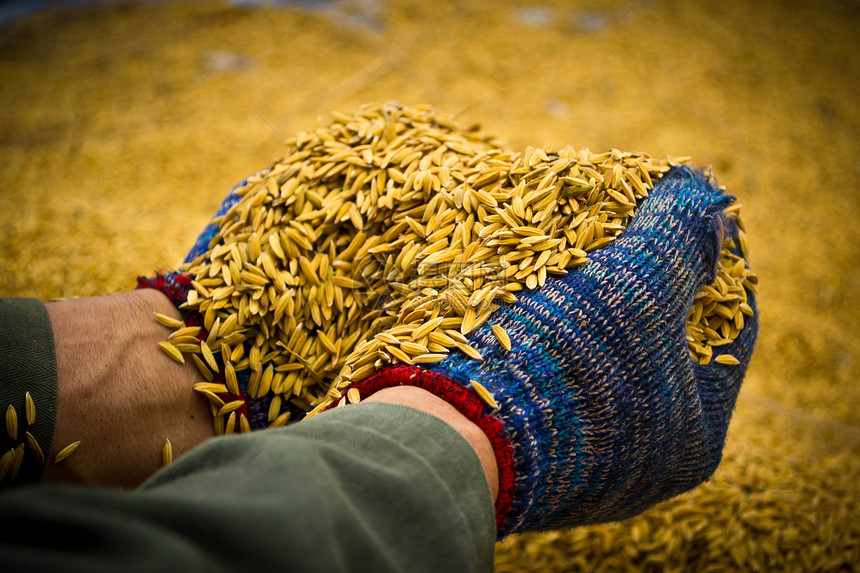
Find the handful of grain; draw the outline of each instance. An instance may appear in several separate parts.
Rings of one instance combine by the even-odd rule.
[[[303,412],[316,413],[336,400],[358,400],[355,395],[340,396],[346,387],[391,363],[436,363],[454,350],[480,361],[481,355],[469,343],[468,334],[488,320],[500,305],[515,303],[518,290],[541,288],[549,275],[561,275],[587,262],[589,252],[609,244],[628,226],[637,204],[664,173],[687,159],[654,159],[644,153],[613,150],[595,155],[587,149],[528,148],[524,153],[509,150],[476,131],[463,129],[429,107],[367,106],[352,114],[333,114],[329,123],[288,140],[286,155],[234,192],[241,198],[213,222],[219,228],[207,250],[179,269],[194,279],[183,309],[201,314],[203,330],[192,332],[180,323],[163,350],[174,357],[189,353],[207,381],[194,386],[210,400],[217,434],[286,423],[288,403]],[[716,282],[700,290],[688,321],[688,345],[693,359],[705,365],[712,359],[725,364],[738,362],[728,355],[714,356],[716,347],[733,341],[749,312],[745,288],[754,291],[756,279],[745,264],[745,247],[737,205],[725,211],[739,226],[741,245],[725,241]],[[510,344],[506,332],[495,329],[500,345]]]

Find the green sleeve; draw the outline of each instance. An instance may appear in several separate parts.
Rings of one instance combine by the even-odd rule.
[[[53,334],[46,308],[42,302],[34,298],[0,298],[0,408],[3,419],[0,423],[0,458],[17,448],[21,457],[19,468],[13,480],[14,468],[0,462],[0,489],[13,485],[39,481],[44,473],[53,442],[57,405],[57,371]],[[27,423],[25,397],[27,391],[32,396],[35,407],[35,418],[32,424]],[[38,449],[27,443],[26,432],[30,433]],[[17,424],[9,423],[13,416]],[[39,459],[39,450],[43,459]]]
[[[277,571],[492,571],[495,534],[493,503],[480,462],[471,446],[446,423],[421,411],[398,405],[374,403],[351,405],[284,428],[211,439],[156,474],[137,491],[126,493],[70,487],[31,486],[0,493],[0,562],[4,571]]]

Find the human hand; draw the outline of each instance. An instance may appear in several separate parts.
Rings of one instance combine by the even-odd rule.
[[[169,439],[176,458],[213,435],[208,405],[191,388],[200,377],[192,364],[176,364],[158,350],[158,343],[164,340],[167,330],[153,319],[153,310],[179,319],[179,312],[164,295],[153,290],[137,290],[115,295],[65,300],[46,304],[54,334],[58,375],[58,409],[51,461],[59,450],[74,441],[82,442],[75,453],[59,463],[49,463],[42,482],[61,482],[124,488],[135,488],[162,466],[162,446]]]
[[[517,303],[500,309],[470,336],[469,343],[484,357],[476,362],[457,352],[425,369],[409,366],[394,366],[353,385],[363,398],[384,387],[408,384],[423,387],[448,400],[486,431],[497,454],[500,487],[497,507],[500,537],[509,533],[624,519],[706,480],[718,465],[731,413],[755,342],[757,323],[753,293],[745,293],[753,312],[732,344],[713,348],[715,353],[734,355],[739,365],[716,362],[703,365],[691,361],[686,338],[687,318],[700,287],[714,280],[724,228],[738,243],[735,223],[719,214],[731,201],[695,172],[683,167],[666,174],[639,208],[629,227],[610,245],[592,252],[588,263],[562,277],[550,277],[542,288],[521,293]],[[467,389],[474,380],[491,392],[499,406],[494,411]],[[511,351],[504,351],[494,336],[491,325],[502,326],[511,338]]]
[[[693,366],[685,343],[685,321],[700,287],[712,278],[720,253],[722,210],[731,201],[689,169],[679,168],[643,203],[653,181],[679,162],[653,160],[640,153],[533,150],[522,155],[487,145],[446,126],[446,119],[385,105],[337,120],[330,126],[289,140],[286,157],[232,191],[189,255],[183,271],[141,280],[139,284],[160,289],[183,311],[187,324],[202,324],[201,339],[188,352],[207,379],[216,434],[283,424],[289,416],[325,409],[332,400],[351,401],[385,385],[423,384],[469,414],[494,444],[500,481],[497,515],[501,533],[622,518],[702,481],[717,464],[728,419],[755,337],[754,300],[745,310],[752,314],[738,341],[721,349],[740,358],[739,366],[716,363],[705,369]],[[451,340],[401,347],[399,330],[423,316],[435,328],[460,328],[484,360],[481,365],[444,354],[457,345]],[[474,380],[499,396],[499,414],[493,417],[468,386]],[[395,368],[363,380],[392,361],[428,363],[444,359],[435,369]],[[507,329],[515,346],[509,353],[499,352],[488,326]],[[511,286],[529,288],[515,305],[498,307],[494,298],[513,303]],[[627,472],[651,487],[638,491]],[[362,381],[341,399],[349,381]],[[516,280],[498,289],[512,270]],[[691,445],[681,439],[687,433],[697,440]],[[674,474],[677,464],[695,465]]]

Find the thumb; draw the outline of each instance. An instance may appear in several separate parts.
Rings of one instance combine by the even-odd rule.
[[[759,317],[753,280],[753,285],[747,284],[735,295],[741,298],[732,302],[725,302],[728,292],[720,302],[730,307],[730,311],[735,315],[736,336],[732,335],[733,341],[727,345],[721,345],[713,349],[715,358],[706,364],[695,364],[694,369],[704,417],[712,437],[709,443],[717,456],[722,447],[732,411],[745,375],[748,368],[758,333]],[[727,234],[732,240],[734,246],[730,249],[734,255],[743,257],[745,254],[740,247],[740,230],[734,221],[729,220],[727,226]],[[718,354],[734,358],[736,362],[722,363],[716,358]],[[737,310],[741,300],[746,305],[748,313],[741,313]],[[709,326],[717,328],[716,324],[709,321]],[[742,320],[737,322],[739,312]]]
[[[671,170],[661,179],[641,205],[629,226],[613,244],[592,253],[586,272],[595,280],[629,302],[662,309],[665,318],[684,320],[698,288],[714,280],[724,232],[724,226],[721,213],[733,200],[732,196],[725,195],[700,173],[685,166]]]

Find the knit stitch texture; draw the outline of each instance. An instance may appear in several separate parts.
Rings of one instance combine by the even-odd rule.
[[[484,355],[480,363],[458,353],[427,369],[467,388],[474,379],[492,391],[500,408],[491,414],[501,421],[513,451],[512,507],[501,519],[500,538],[511,532],[541,530],[625,519],[705,481],[718,466],[730,417],[757,335],[757,313],[749,318],[736,341],[718,350],[738,357],[740,365],[694,364],[687,349],[685,330],[687,316],[699,287],[713,281],[724,231],[738,232],[720,213],[733,200],[716,189],[702,174],[687,168],[676,168],[666,174],[639,208],[631,224],[615,242],[590,254],[590,262],[564,276],[550,278],[543,288],[519,293],[518,302],[501,309],[470,336],[470,343]],[[491,324],[502,325],[510,335],[513,349],[505,352],[492,333]],[[414,371],[401,371],[402,383],[417,377]],[[369,378],[359,388],[379,383]],[[754,293],[748,293],[750,305],[755,309]]]

